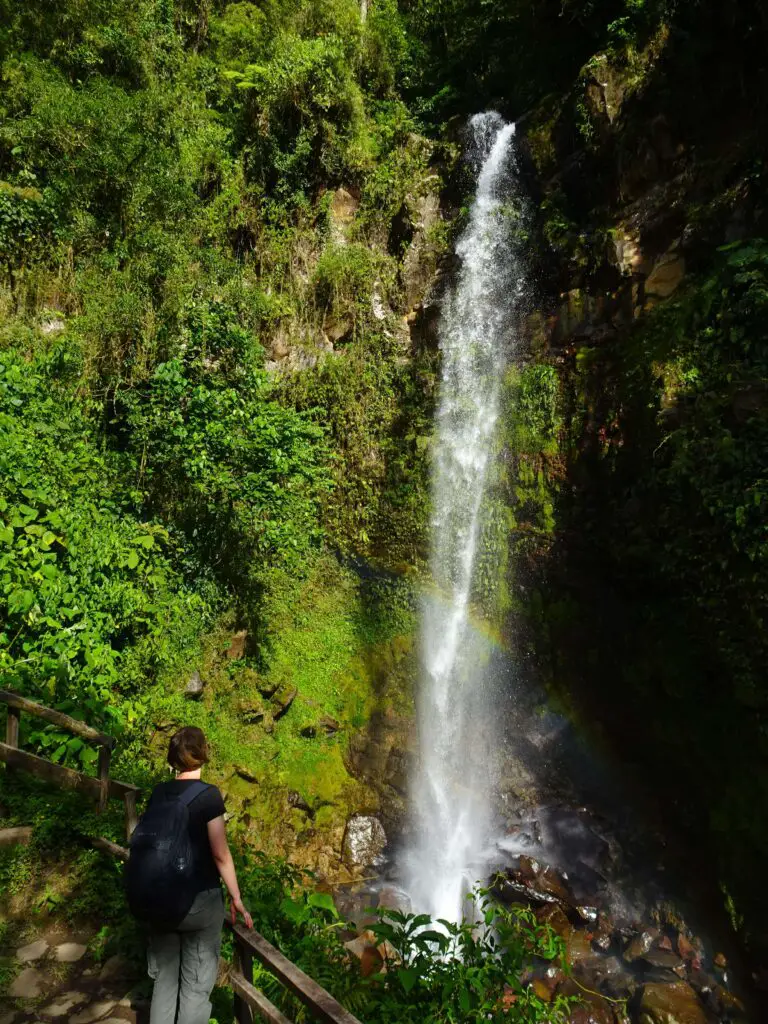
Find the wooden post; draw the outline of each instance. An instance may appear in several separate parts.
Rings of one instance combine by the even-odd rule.
[[[20,715],[20,710],[9,706],[7,710],[6,742],[8,746],[14,747],[18,747]]]
[[[126,791],[124,795],[127,839],[129,840],[135,828],[138,821],[136,807],[136,791]]]
[[[7,710],[6,743],[9,747],[18,748],[19,741],[20,709],[8,706]],[[13,769],[9,764],[8,770],[13,771]]]
[[[111,756],[111,750],[105,746],[99,746],[98,772],[100,785],[100,791],[98,807],[98,812],[101,813],[106,810],[109,796],[109,772]]]
[[[234,933],[234,967],[243,977],[248,984],[253,985],[253,958],[247,946]],[[253,1024],[253,1013],[248,1003],[235,991],[234,998],[234,1017],[237,1024]]]

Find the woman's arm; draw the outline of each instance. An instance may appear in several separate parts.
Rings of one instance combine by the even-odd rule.
[[[253,925],[252,918],[242,903],[233,860],[226,836],[225,824],[223,816],[218,816],[208,822],[207,826],[209,841],[213,857],[220,875],[226,886],[231,898],[231,921],[235,924],[237,912],[241,914],[247,927],[251,929]]]

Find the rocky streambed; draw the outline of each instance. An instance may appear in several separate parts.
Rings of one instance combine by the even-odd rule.
[[[494,897],[507,904],[520,904],[532,909],[540,922],[548,924],[564,941],[569,964],[566,968],[548,963],[532,964],[522,980],[547,1002],[560,994],[579,997],[580,1003],[571,1012],[571,1024],[735,1024],[760,1019],[747,1006],[725,954],[708,937],[689,924],[679,902],[669,897],[658,864],[641,873],[632,870],[632,851],[626,852],[601,818],[586,809],[549,805],[515,811],[505,833],[488,853]],[[382,863],[382,879],[343,887],[335,893],[340,914],[355,924],[347,948],[360,959],[363,972],[378,970],[386,953],[368,929],[378,906],[411,911],[409,896],[387,877],[387,863]],[[381,848],[374,842],[370,848],[372,857]]]

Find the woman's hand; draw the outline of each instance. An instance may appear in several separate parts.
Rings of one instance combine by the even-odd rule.
[[[231,897],[230,904],[230,910],[231,922],[234,926],[236,922],[238,912],[239,913],[248,929],[253,929],[253,924],[252,917],[243,904],[242,899],[238,896],[237,898]]]

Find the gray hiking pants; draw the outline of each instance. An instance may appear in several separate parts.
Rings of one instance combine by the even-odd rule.
[[[225,904],[219,887],[198,893],[188,914],[174,931],[152,931],[149,936],[148,957],[148,972],[154,983],[150,1014],[150,1024],[208,1024],[211,1008],[210,995],[216,980]]]

